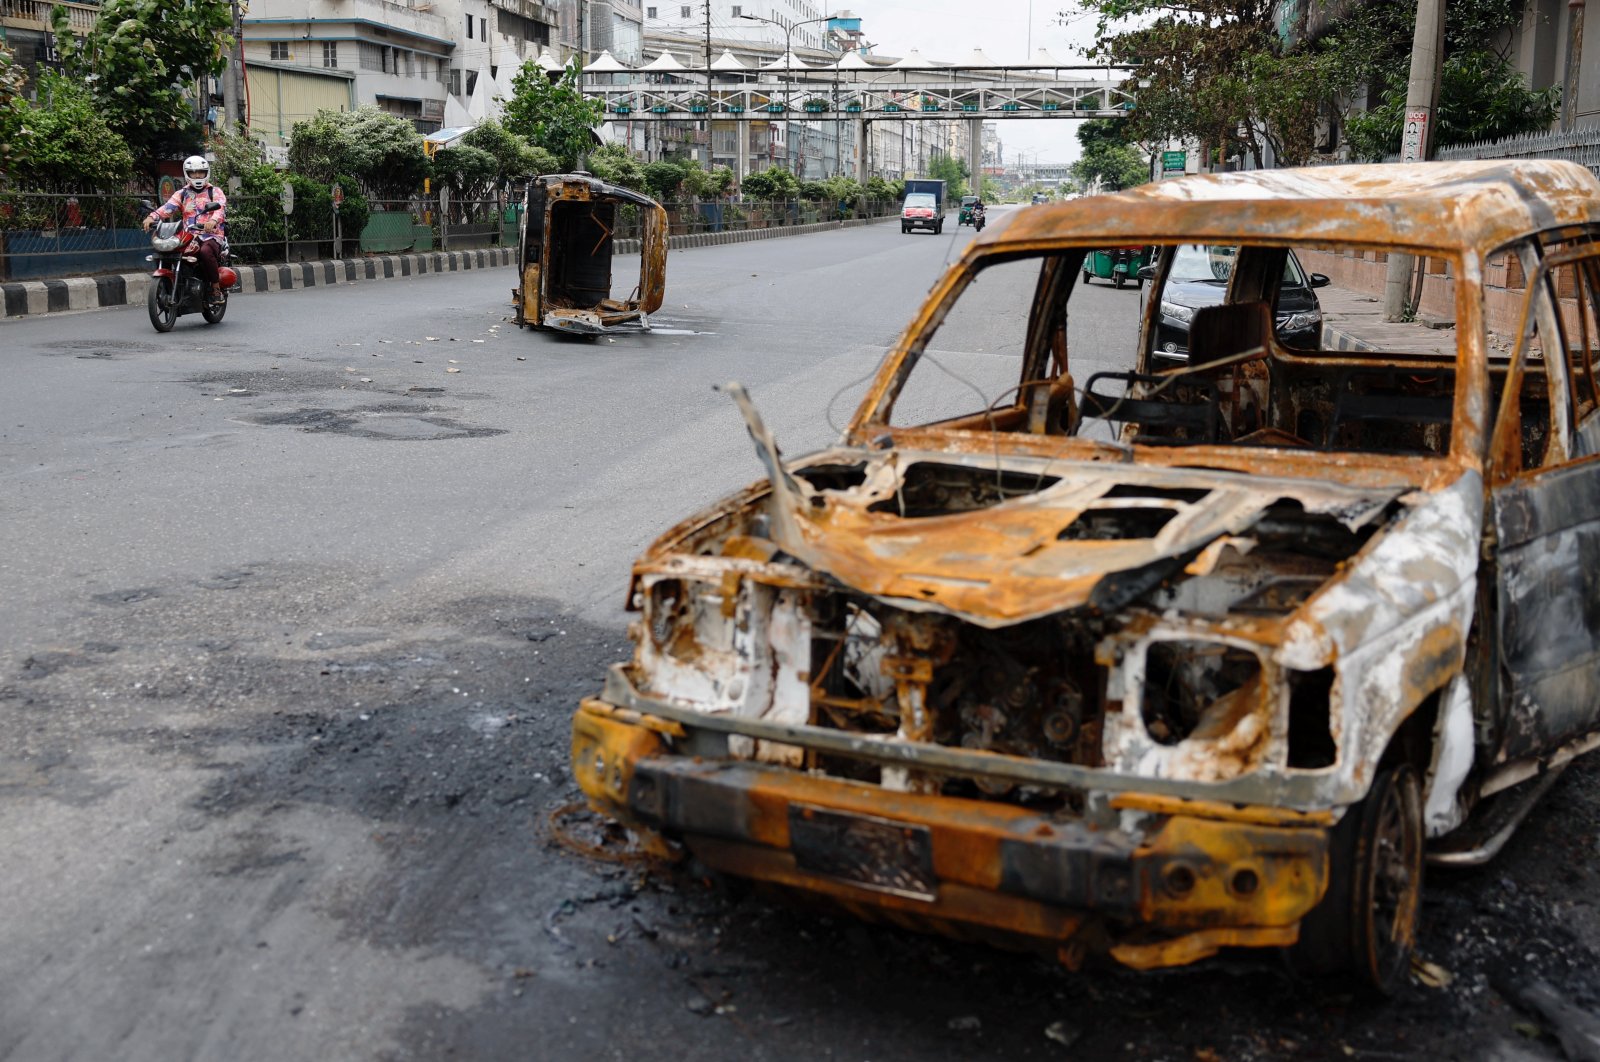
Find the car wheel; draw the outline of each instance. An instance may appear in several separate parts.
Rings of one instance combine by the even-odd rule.
[[[910,226],[902,223],[902,234],[909,234],[910,230]]]
[[[1301,920],[1300,939],[1289,954],[1292,966],[1306,974],[1354,976],[1364,987],[1381,995],[1391,995],[1405,982],[1417,934],[1422,892],[1424,833],[1421,792],[1414,769],[1406,763],[1381,771],[1365,799],[1350,808],[1330,834],[1329,885],[1322,901]]]
[[[933,231],[935,235],[941,235],[942,233],[943,224],[942,220],[934,226]]]
[[[1126,282],[1126,278],[1124,274],[1115,274],[1114,281],[1114,287],[1119,289],[1123,288]]]
[[[1086,286],[1091,282],[1092,276],[1091,272],[1087,269],[1083,269],[1083,282]]]
[[[173,283],[170,277],[153,278],[148,288],[147,299],[147,308],[150,320],[157,332],[165,333],[171,330],[174,326],[177,315],[176,299],[173,293]]]

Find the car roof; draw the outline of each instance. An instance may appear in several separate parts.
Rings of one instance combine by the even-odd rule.
[[[971,250],[976,254],[1038,243],[1064,244],[1145,239],[1178,242],[1238,242],[1255,238],[1265,241],[1379,245],[1449,252],[1487,253],[1526,233],[1573,225],[1600,224],[1600,179],[1577,163],[1554,160],[1503,160],[1499,161],[1327,166],[1180,177],[1110,195],[1089,196],[1018,215],[977,238]]]

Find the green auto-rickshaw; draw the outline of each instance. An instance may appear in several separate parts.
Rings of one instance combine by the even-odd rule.
[[[1150,262],[1152,248],[1145,246],[1133,246],[1090,251],[1086,254],[1083,263],[1083,279],[1086,284],[1095,278],[1111,280],[1117,288],[1123,287],[1126,281],[1132,280],[1142,288],[1143,282],[1137,275],[1139,269]]]

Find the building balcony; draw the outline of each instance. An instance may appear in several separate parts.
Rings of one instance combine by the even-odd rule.
[[[0,25],[7,29],[22,29],[48,32],[51,28],[51,9],[57,5],[57,0],[0,0]],[[99,15],[99,6],[95,4],[65,2],[58,4],[66,9],[70,27],[75,34],[81,36],[87,34],[93,27]]]

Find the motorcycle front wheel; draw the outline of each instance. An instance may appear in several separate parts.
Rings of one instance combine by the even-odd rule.
[[[201,311],[204,319],[208,324],[215,324],[222,320],[227,310],[228,296],[225,290],[214,302],[209,299],[204,303]]]
[[[148,288],[147,307],[151,323],[158,332],[165,333],[173,328],[178,314],[173,289],[173,280],[168,277],[153,278]]]

